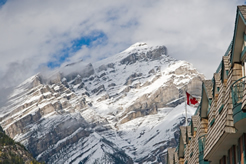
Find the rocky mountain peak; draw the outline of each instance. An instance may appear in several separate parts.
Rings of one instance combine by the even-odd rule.
[[[155,49],[158,49],[160,47],[166,47],[163,45],[158,45],[152,44],[145,42],[138,42],[134,44],[130,46],[130,47],[123,51],[123,53],[125,52],[129,52],[127,53],[131,52],[142,51],[140,50],[144,51],[147,51]]]
[[[140,61],[145,61],[145,62],[150,60],[160,60],[161,58],[165,58],[166,55],[167,57],[167,50],[165,46],[151,46],[146,43],[140,43],[140,42],[134,44],[124,51],[121,53],[127,55],[122,59],[121,59],[120,63],[123,64],[132,64],[136,62],[137,61],[142,62]]]
[[[37,160],[44,161],[48,163],[95,163],[93,162],[129,163],[160,162],[165,163],[167,147],[177,144],[177,137],[179,126],[185,122],[184,115],[184,88],[188,88],[189,93],[195,93],[199,95],[201,88],[201,81],[205,78],[190,63],[174,59],[167,55],[167,50],[165,46],[150,46],[145,43],[137,43],[126,50],[103,60],[91,63],[80,61],[66,66],[47,76],[38,75],[26,80],[25,82],[18,86],[8,100],[8,105],[0,109],[0,123],[8,135],[24,145],[33,154]],[[187,114],[192,115],[195,110],[189,106]]]
[[[140,47],[147,46],[147,43],[145,42],[138,42],[134,44],[129,47]]]

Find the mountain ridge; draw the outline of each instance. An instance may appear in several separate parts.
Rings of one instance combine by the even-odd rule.
[[[147,162],[165,163],[167,147],[176,145],[179,126],[184,124],[184,89],[195,95],[199,95],[201,90],[201,81],[205,78],[190,63],[174,59],[167,55],[167,48],[164,46],[149,46],[145,43],[137,43],[126,50],[107,59],[93,63],[85,63],[81,60],[75,64],[71,64],[47,76],[38,74],[28,79],[17,87],[9,98],[7,106],[0,109],[0,123],[8,135],[15,140],[24,144],[37,160],[44,161],[48,163],[89,163],[98,162],[103,160],[110,163],[120,162],[125,163],[149,163]],[[195,109],[188,106],[188,114],[192,115]]]

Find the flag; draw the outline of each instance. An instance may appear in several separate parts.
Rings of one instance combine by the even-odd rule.
[[[194,106],[198,105],[198,101],[197,98],[196,98],[192,96],[187,92],[186,91],[187,103],[189,105]]]

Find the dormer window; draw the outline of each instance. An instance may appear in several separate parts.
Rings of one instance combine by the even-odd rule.
[[[219,89],[219,87],[217,87],[215,79],[213,79],[213,97],[216,98],[218,97]]]
[[[245,59],[243,60],[242,61],[242,77],[246,76],[246,59]]]
[[[221,75],[220,74],[221,80],[221,82],[224,84],[228,83],[227,82],[229,71],[225,69],[224,60],[223,58],[222,62]]]
[[[197,128],[195,127],[194,126],[193,137],[195,137],[197,132]]]
[[[242,52],[245,51],[246,47],[246,34],[244,34],[244,39],[242,47]]]
[[[229,71],[224,69],[223,72],[224,72],[223,75],[223,81],[224,83],[227,82]]]
[[[242,38],[244,38],[242,46],[241,58],[243,58],[245,54],[246,50],[246,35],[244,33],[244,37]]]

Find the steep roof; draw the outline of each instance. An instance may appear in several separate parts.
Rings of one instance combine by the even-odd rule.
[[[238,6],[238,8],[245,20],[246,16],[246,5],[241,5],[243,6]]]
[[[175,156],[174,158],[175,153],[174,155],[176,148],[169,148],[167,149],[168,153],[168,157],[166,158],[168,158],[167,162],[169,163],[167,164],[173,164],[174,162],[174,160]]]
[[[181,133],[182,134],[180,134],[183,140],[184,144],[186,144],[186,126],[182,126],[180,127]]]
[[[191,134],[191,126],[187,126],[186,129],[187,129],[186,134],[186,143],[188,144],[190,139],[192,135]]]
[[[202,94],[201,105],[200,112],[199,114],[201,118],[207,118],[207,114],[209,107],[208,109],[209,105],[210,99],[212,99],[212,89],[213,85],[212,80],[203,80],[202,89]]]
[[[179,143],[178,148],[178,154],[179,158],[183,158],[184,156],[184,151],[186,143],[186,126],[181,126],[180,129]]]
[[[187,126],[187,133],[188,137],[191,137],[191,126]]]
[[[246,17],[246,5],[241,5],[243,6],[237,6],[237,11],[235,23],[234,32],[232,43],[232,49],[230,61],[232,65],[231,65],[232,67],[234,63],[240,62],[242,50],[242,48],[244,40],[244,36],[243,34],[245,33]]]
[[[212,80],[203,80],[203,81],[206,91],[208,98],[212,98],[212,87],[213,85]]]
[[[195,116],[191,116],[192,122],[193,123],[193,127],[198,127],[198,125],[200,117],[197,115],[193,115]]]

